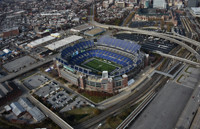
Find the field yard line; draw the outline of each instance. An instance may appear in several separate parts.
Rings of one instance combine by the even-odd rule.
[[[104,63],[105,63],[109,65],[111,65],[115,67],[120,68],[118,66],[111,64],[113,63],[108,63],[95,58],[93,59]]]
[[[89,62],[95,59],[96,58],[91,58],[82,63],[82,65],[84,65]]]
[[[87,68],[95,70],[93,71],[102,72],[100,71],[95,69],[89,66],[86,66],[85,64],[81,65]]]

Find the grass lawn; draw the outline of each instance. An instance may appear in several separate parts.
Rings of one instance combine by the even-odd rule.
[[[85,63],[84,66],[87,66],[85,67],[90,68],[94,70],[99,72],[106,71],[111,72],[117,68],[118,67],[112,64],[113,63],[108,63],[95,58],[89,62]]]
[[[89,107],[84,107],[82,108],[78,108],[68,111],[69,114],[75,114],[73,115],[77,114],[75,115],[80,114],[78,115],[83,114],[93,114],[96,109],[97,108]]]
[[[104,128],[111,129],[115,129],[120,125],[123,120],[125,120],[128,115],[130,115],[130,113],[136,109],[142,101],[141,101],[136,104],[130,107],[126,107],[123,109],[122,110],[120,113],[115,116],[110,116],[106,119],[106,123],[101,126],[100,129],[106,129]]]
[[[92,96],[86,93],[79,93],[82,95],[94,102],[97,103],[98,103],[110,97],[108,96]]]
[[[3,129],[30,129],[41,128],[56,129],[61,129],[58,125],[54,123],[51,119],[47,118],[41,122],[40,123],[30,124],[20,124],[9,122],[10,121],[3,119],[5,118],[0,117],[0,128]]]
[[[83,108],[78,108],[65,112],[62,114],[64,119],[67,119],[70,124],[75,125],[79,123],[87,120],[94,116],[99,114],[100,111],[98,109],[91,107],[81,107]]]

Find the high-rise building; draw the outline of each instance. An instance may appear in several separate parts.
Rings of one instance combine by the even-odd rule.
[[[164,9],[166,9],[167,5],[166,1],[164,0],[153,0],[153,8]]]

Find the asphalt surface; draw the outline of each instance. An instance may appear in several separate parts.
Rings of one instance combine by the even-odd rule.
[[[155,98],[150,104],[144,111],[129,128],[132,129],[173,129],[176,124],[176,123],[188,100],[193,90],[190,88],[185,87],[181,85],[177,84],[173,82],[168,82],[164,87],[158,94]]]
[[[200,84],[198,84],[198,85],[195,89],[187,104],[184,109],[184,110],[181,115],[175,127],[177,127],[174,129],[188,129],[192,123],[192,122],[194,118],[194,116],[198,109],[200,104]]]
[[[192,124],[190,129],[200,129],[200,121],[199,123],[200,119],[200,108],[199,108],[195,117]]]

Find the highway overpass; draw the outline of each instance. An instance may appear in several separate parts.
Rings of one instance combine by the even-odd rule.
[[[142,30],[141,32],[130,32],[132,33],[140,34],[153,36],[156,37],[157,37],[168,40],[172,42],[176,43],[185,48],[189,51],[194,54],[197,59],[200,60],[200,55],[192,48],[186,44],[178,40],[165,36],[158,34],[160,33],[154,34],[149,31],[144,31]],[[131,33],[127,31],[126,31],[123,32],[126,33]]]
[[[164,57],[170,58],[183,62],[193,65],[197,66],[195,67],[200,67],[200,63],[195,62],[187,59],[175,56],[168,54],[163,53],[159,51],[154,51],[154,53],[156,53]]]
[[[109,25],[101,24],[95,21],[90,22],[96,26],[107,29],[118,29],[126,31],[126,32],[129,31],[133,33],[141,34],[146,35],[148,35],[161,38],[164,39],[165,39],[178,44],[185,48],[192,53],[196,57],[199,62],[200,60],[200,56],[193,48],[189,46],[185,43],[184,42],[187,42],[198,47],[200,47],[200,43],[198,42],[183,36],[183,37],[172,35],[161,33],[154,32],[150,31],[142,30],[134,28],[124,27],[112,25]],[[179,59],[183,61],[185,61],[179,58],[181,57],[179,57],[171,56],[171,58],[179,60]],[[190,62],[189,59],[187,62],[185,59],[186,64],[187,63],[191,63],[194,64],[194,62]],[[183,42],[182,42],[180,41],[185,41]],[[170,57],[169,55],[168,57]]]
[[[167,37],[180,40],[181,41],[183,41],[189,43],[198,47],[200,47],[200,42],[194,40],[186,37],[184,36],[177,36],[168,34],[155,32],[151,31],[143,30],[135,28],[124,27],[120,26],[110,25],[101,24],[95,21],[92,21],[91,24],[95,24],[93,25],[98,26],[102,28],[109,29],[109,28],[112,29],[117,29],[131,31],[138,32],[138,34],[142,33],[141,34],[151,33],[152,36],[158,37],[162,38],[163,36],[167,38],[168,41],[168,38]]]

